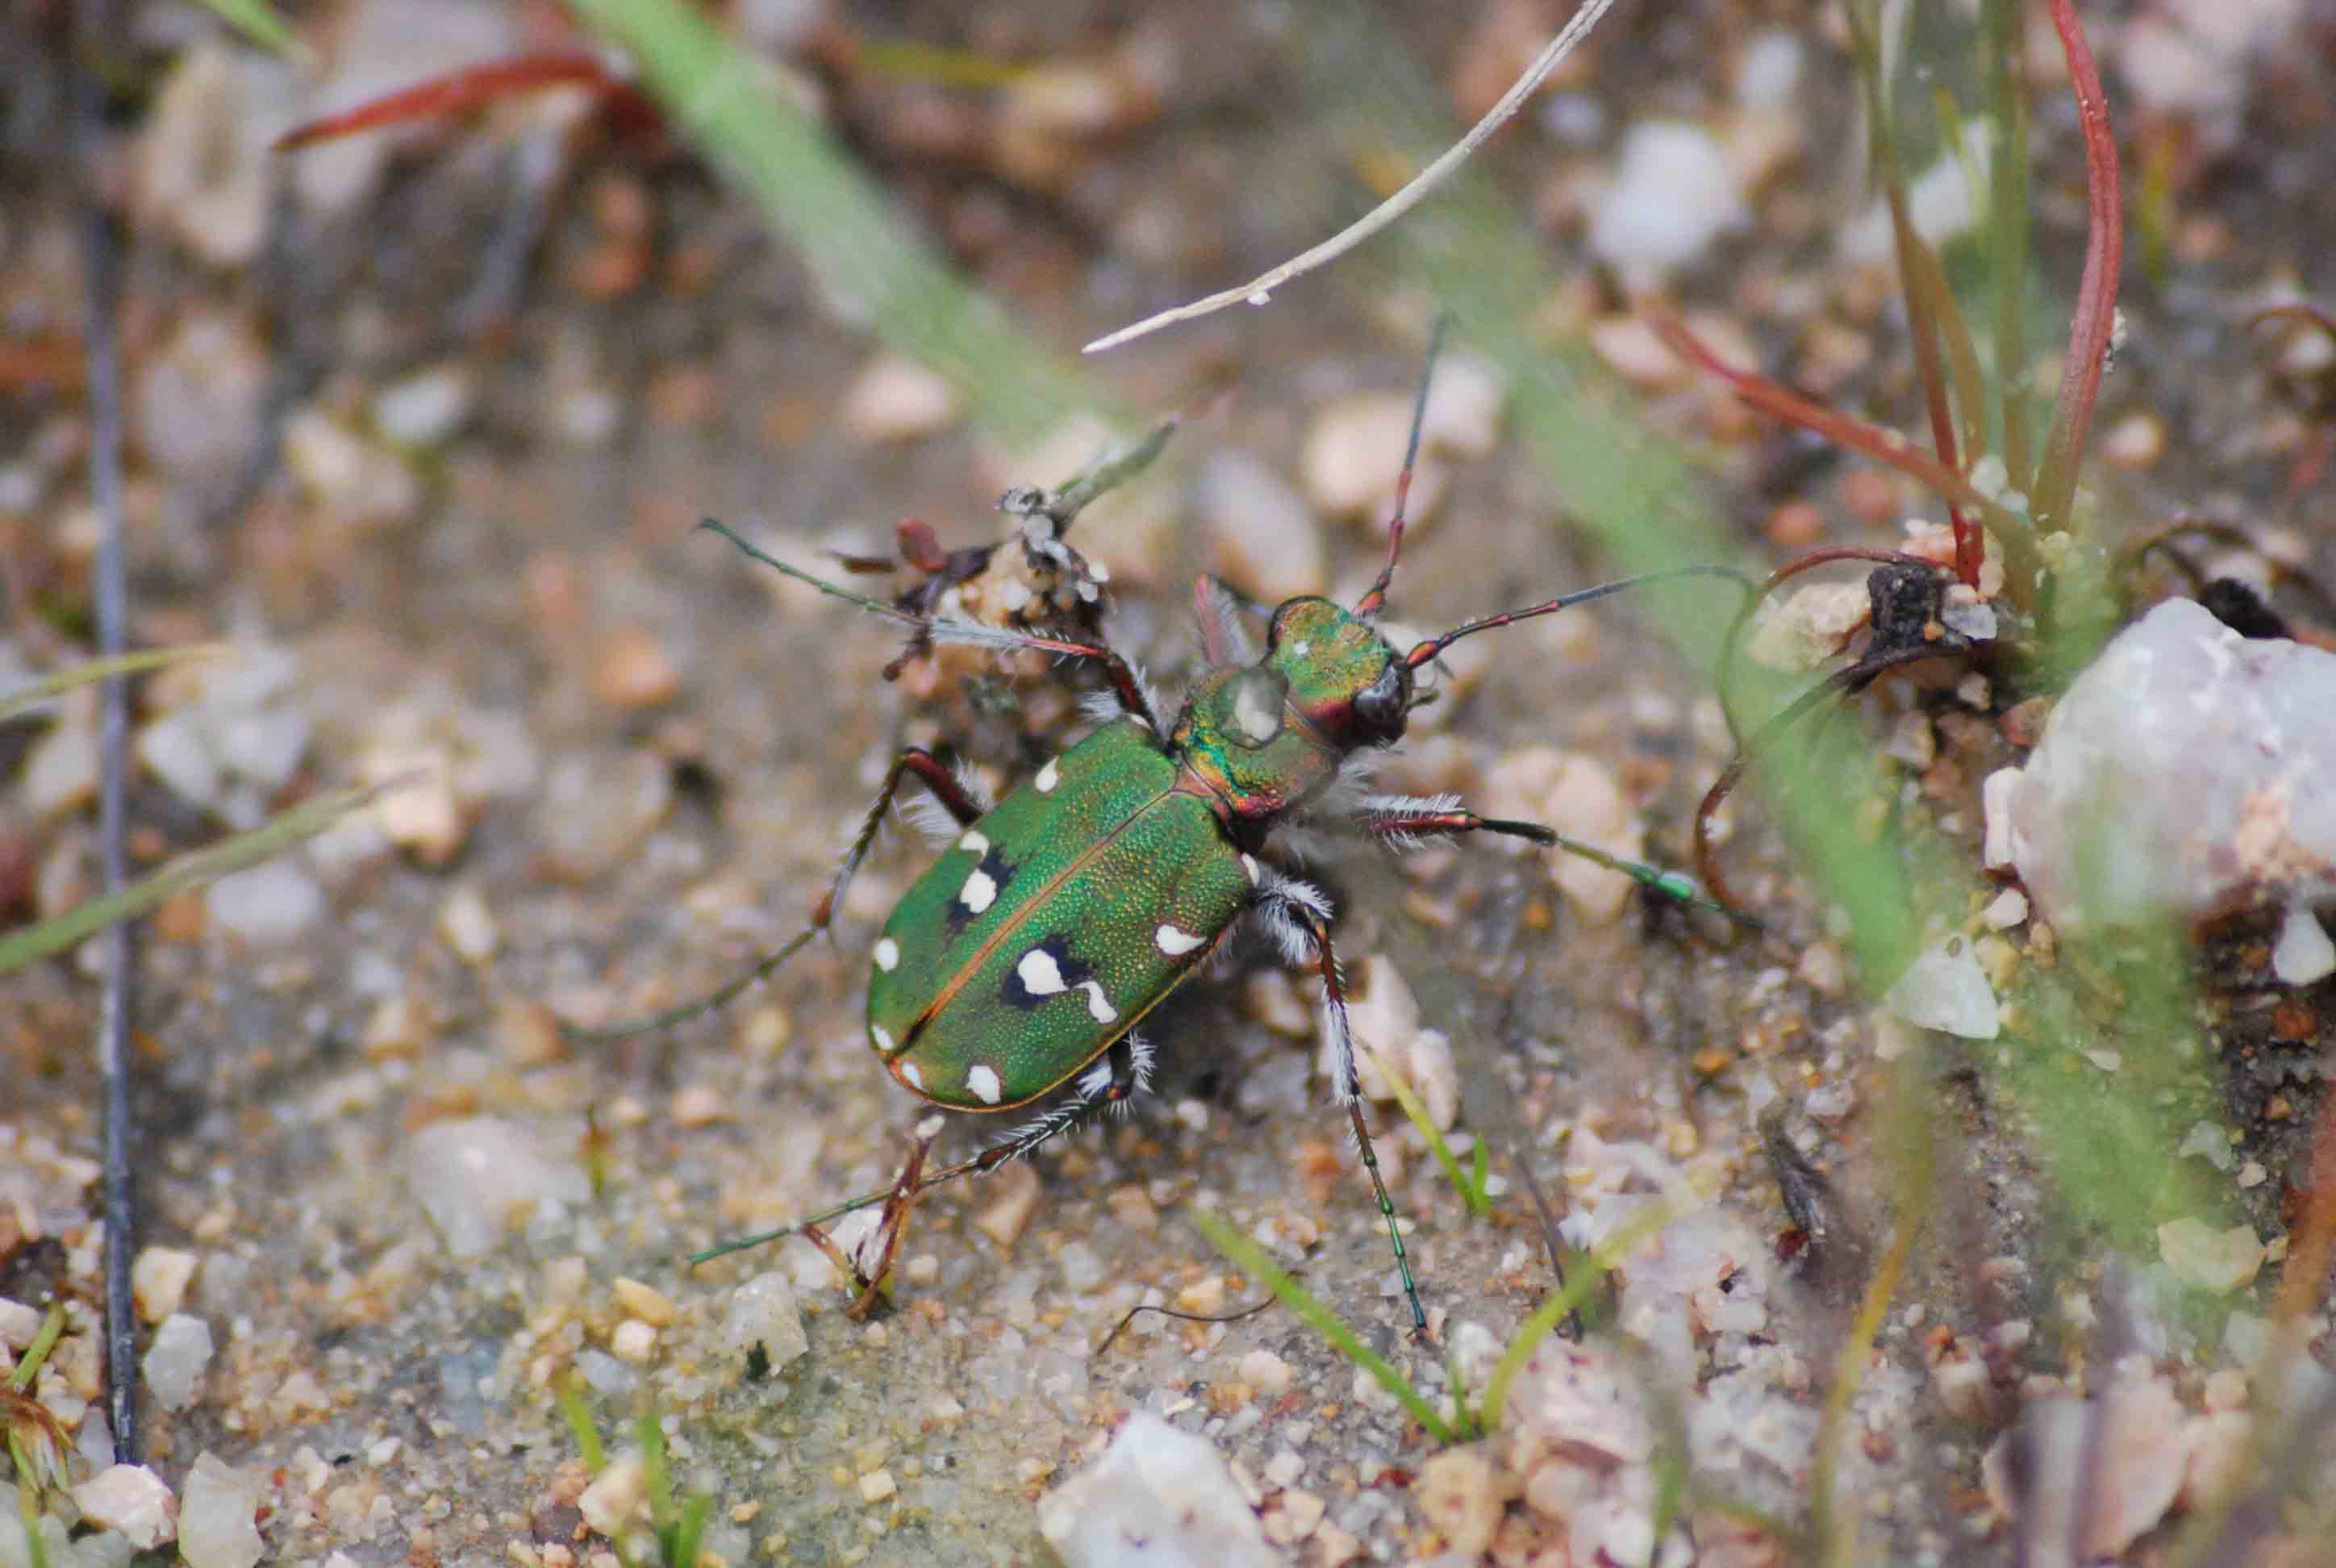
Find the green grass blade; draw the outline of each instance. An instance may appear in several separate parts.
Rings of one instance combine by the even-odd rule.
[[[202,0],[209,9],[245,34],[249,40],[274,54],[282,54],[291,50],[295,43],[294,34],[265,0]]]
[[[1421,1133],[1429,1149],[1463,1199],[1466,1210],[1472,1216],[1481,1218],[1491,1213],[1491,1199],[1482,1187],[1482,1139],[1478,1139],[1479,1175],[1473,1183],[1441,1133],[1437,1130],[1416,1092],[1381,1054],[1364,1047],[1381,1077],[1413,1125]]]
[[[582,1380],[579,1375],[572,1375],[559,1381],[555,1397],[560,1409],[575,1442],[580,1457],[588,1471],[597,1477],[607,1464],[605,1450],[582,1391]]]
[[[263,826],[179,858],[118,893],[92,901],[50,920],[0,939],[0,977],[9,974],[42,959],[67,950],[113,923],[140,917],[177,894],[197,889],[234,872],[248,868],[329,827],[347,813],[374,797],[382,786],[358,786],[317,797],[283,813]]]
[[[1509,1388],[1540,1344],[1570,1312],[1576,1310],[1613,1267],[1644,1240],[1668,1223],[1673,1214],[1669,1206],[1658,1203],[1640,1211],[1590,1255],[1588,1266],[1575,1271],[1565,1287],[1552,1293],[1519,1329],[1489,1379],[1480,1408],[1482,1423],[1487,1431],[1497,1430]]]
[[[1083,376],[1044,353],[991,301],[968,285],[938,258],[919,231],[815,121],[786,99],[764,63],[727,37],[697,8],[676,0],[574,0],[572,9],[602,40],[626,51],[638,69],[640,81],[685,135],[737,179],[830,292],[863,308],[871,329],[892,347],[927,365],[952,383],[979,422],[1011,444],[1029,443],[1075,411],[1097,407],[1104,401]]]
[[[6,721],[33,707],[78,687],[118,676],[128,676],[192,660],[220,657],[231,651],[230,644],[204,643],[137,651],[83,662],[0,697],[0,722]]]
[[[1233,1230],[1211,1211],[1188,1210],[1188,1218],[1210,1242],[1247,1274],[1265,1284],[1288,1308],[1385,1388],[1437,1441],[1447,1446],[1461,1440],[1458,1435],[1392,1364],[1374,1352],[1337,1313],[1278,1267],[1260,1246]]]

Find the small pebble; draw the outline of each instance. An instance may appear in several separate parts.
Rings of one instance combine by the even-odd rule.
[[[1981,922],[1991,929],[1999,930],[2008,930],[2025,922],[2029,911],[2026,896],[2019,889],[2004,889],[1981,911]]]
[[[955,424],[962,413],[955,386],[944,377],[921,364],[889,352],[880,352],[870,359],[843,391],[837,414],[845,431],[860,441],[881,444],[905,443],[942,432]]]
[[[1068,1568],[1128,1568],[1135,1563],[1208,1564],[1210,1568],[1274,1568],[1280,1559],[1265,1542],[1250,1502],[1231,1476],[1224,1459],[1206,1439],[1183,1431],[1141,1409],[1123,1424],[1102,1457],[1041,1498],[1038,1528]]]
[[[2159,1224],[2157,1233],[2163,1261],[2175,1277],[2197,1288],[2223,1295],[2244,1287],[2253,1281],[2265,1259],[2265,1247],[2253,1228],[2244,1224],[2220,1230],[2193,1217],[2185,1217]]]
[[[149,1324],[159,1323],[178,1311],[200,1261],[197,1253],[166,1247],[153,1246],[141,1250],[133,1263],[131,1276],[135,1304],[141,1319]]]
[[[433,1123],[406,1140],[406,1180],[452,1255],[463,1259],[483,1256],[501,1242],[508,1225],[544,1203],[575,1206],[589,1200],[589,1181],[572,1157],[550,1155],[520,1125],[498,1117],[482,1116]]]
[[[175,1537],[177,1505],[169,1487],[153,1471],[142,1466],[114,1464],[73,1489],[73,1503],[87,1521],[121,1533],[136,1550],[150,1551]]]
[[[1744,227],[1749,218],[1727,151],[1710,133],[1692,122],[1638,121],[1624,136],[1616,176],[1591,214],[1589,239],[1593,251],[1623,276],[1630,287],[1659,283],[1669,272],[1695,261],[1723,234]]]
[[[1109,1270],[1101,1256],[1092,1248],[1082,1242],[1073,1242],[1065,1245],[1056,1260],[1066,1289],[1076,1294],[1084,1294],[1098,1288],[1110,1277]]]
[[[857,1485],[859,1494],[864,1503],[873,1504],[884,1501],[895,1495],[898,1489],[890,1470],[880,1468],[858,1477]]]
[[[1923,950],[1881,998],[1882,1008],[1906,1023],[1973,1039],[1994,1039],[2000,1031],[1999,1001],[1970,943],[1952,938]]]
[[[1358,519],[1381,529],[1392,513],[1395,484],[1402,466],[1411,424],[1414,397],[1406,393],[1381,391],[1349,394],[1329,402],[1314,414],[1301,449],[1299,470],[1304,491],[1319,513],[1338,519]],[[1449,483],[1449,468],[1426,449],[1424,442],[1408,501],[1407,525],[1415,530],[1431,519]]]
[[[556,1018],[548,1007],[534,998],[506,998],[497,1002],[493,1014],[493,1039],[502,1058],[515,1067],[527,1068],[544,1066],[561,1059],[567,1050]]]
[[[612,706],[636,711],[657,706],[671,701],[680,689],[680,675],[673,659],[652,632],[637,623],[618,627],[603,645],[593,666],[592,687],[595,698]]]
[[[286,423],[282,440],[285,466],[307,495],[321,504],[333,521],[345,527],[407,521],[418,513],[423,498],[420,482],[399,453],[343,427],[321,410],[307,408],[295,412]]]
[[[384,438],[403,447],[423,448],[438,445],[453,434],[469,417],[475,391],[468,370],[458,364],[448,364],[424,369],[377,390],[371,404],[374,425]]]
[[[1290,1364],[1270,1350],[1260,1349],[1243,1354],[1236,1367],[1236,1375],[1240,1380],[1251,1386],[1261,1397],[1269,1399],[1277,1398],[1292,1386],[1296,1373]]]
[[[617,753],[569,754],[554,762],[545,780],[536,813],[540,842],[548,869],[561,878],[580,881],[598,877],[628,858],[671,809],[674,794],[671,770],[665,759],[647,750],[630,749]]]
[[[263,1500],[263,1477],[257,1472],[234,1469],[206,1450],[197,1458],[183,1485],[178,1527],[179,1548],[188,1568],[255,1568],[266,1549],[253,1520]]]
[[[578,1507],[587,1525],[604,1536],[616,1537],[640,1511],[647,1496],[647,1469],[638,1456],[628,1455],[612,1460],[578,1497]]]
[[[1472,1562],[1489,1550],[1506,1501],[1491,1462],[1473,1448],[1452,1448],[1434,1455],[1421,1466],[1412,1491],[1425,1517],[1444,1535],[1446,1551]]]
[[[1237,589],[1268,604],[1323,590],[1329,581],[1327,550],[1314,514],[1301,496],[1265,463],[1236,448],[1220,448],[1203,459],[1194,481],[1193,506],[1210,544],[1212,566]]]
[[[1042,1190],[1036,1170],[1026,1162],[1009,1164],[989,1179],[988,1200],[974,1214],[973,1224],[1002,1248],[1011,1248],[1037,1210]]]
[[[289,862],[280,859],[220,878],[205,891],[207,918],[213,926],[251,948],[278,946],[299,938],[323,920],[327,907],[321,889],[307,872]]]
[[[2137,471],[2153,468],[2164,453],[2166,439],[2165,423],[2155,414],[2140,410],[2119,420],[2103,435],[2099,448],[2105,460],[2116,467]]]
[[[677,1090],[672,1098],[670,1114],[676,1125],[685,1128],[703,1127],[722,1120],[734,1119],[735,1114],[721,1094],[707,1086],[692,1084]]]
[[[649,1284],[626,1277],[618,1277],[613,1283],[612,1295],[617,1305],[630,1315],[654,1327],[662,1328],[671,1325],[676,1320],[677,1310],[672,1300]]]
[[[610,1353],[621,1361],[636,1367],[647,1365],[654,1357],[658,1331],[649,1324],[638,1319],[627,1319],[617,1325],[610,1337]]]
[[[464,883],[449,895],[438,910],[438,931],[449,949],[465,962],[477,966],[492,959],[500,944],[500,929],[476,886]]]
[[[42,820],[80,811],[96,799],[100,773],[99,735],[91,725],[75,723],[69,716],[33,743],[25,761],[18,797],[32,817]]]
[[[809,1344],[793,1290],[784,1276],[776,1272],[764,1272],[746,1281],[733,1290],[725,1311],[723,1332],[725,1342],[739,1358],[742,1370],[745,1356],[758,1344],[772,1368],[783,1368],[808,1351]]]
[[[2310,986],[2336,971],[2336,945],[2310,905],[2298,903],[2288,910],[2272,955],[2273,971],[2282,983],[2293,987]]]

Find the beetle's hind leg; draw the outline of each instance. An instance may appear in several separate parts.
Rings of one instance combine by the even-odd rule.
[[[1148,1086],[1153,1059],[1152,1047],[1133,1031],[1114,1042],[1106,1057],[1079,1078],[1071,1096],[980,1153],[929,1175],[923,1174],[927,1155],[942,1125],[937,1115],[919,1124],[910,1156],[900,1176],[890,1186],[855,1197],[793,1224],[720,1243],[689,1257],[693,1265],[794,1234],[803,1234],[822,1247],[842,1273],[857,1281],[864,1292],[871,1291],[882,1279],[900,1243],[909,1211],[924,1192],[963,1176],[982,1174],[1034,1152],[1042,1144],[1085,1124],[1099,1109],[1119,1110]],[[885,1211],[870,1240],[881,1238],[881,1251],[874,1272],[867,1272],[827,1235],[824,1228],[841,1218],[881,1203]],[[871,1299],[863,1293],[853,1312],[863,1312]],[[866,1241],[853,1249],[857,1256],[865,1256]]]
[[[650,1016],[621,1025],[590,1028],[562,1025],[563,1035],[580,1043],[604,1043],[633,1037],[676,1025],[719,1008],[782,966],[816,937],[831,929],[834,912],[878,835],[885,817],[909,776],[917,777],[960,826],[971,826],[986,811],[965,782],[930,753],[913,745],[904,749],[895,760],[823,894],[816,902],[806,928],[739,976],[707,993]]]
[[[1313,959],[1323,985],[1325,1012],[1333,1056],[1333,1093],[1348,1111],[1361,1162],[1372,1183],[1415,1322],[1414,1334],[1425,1335],[1426,1323],[1397,1222],[1397,1214],[1383,1179],[1365,1116],[1343,978],[1332,942],[1330,905],[1326,896],[1311,885],[1264,865],[1252,904],[1286,956],[1292,963]]]

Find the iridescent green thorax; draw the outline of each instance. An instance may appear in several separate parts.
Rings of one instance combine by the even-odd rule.
[[[1299,599],[1282,604],[1270,625],[1269,651],[1256,664],[1220,668],[1204,677],[1182,710],[1171,738],[1171,753],[1235,815],[1253,819],[1273,816],[1305,803],[1335,777],[1343,756],[1358,745],[1383,744],[1398,736],[1411,697],[1410,673],[1372,626],[1326,599]]]

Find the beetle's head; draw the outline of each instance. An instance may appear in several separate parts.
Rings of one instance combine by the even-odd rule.
[[[1352,745],[1385,745],[1400,737],[1416,696],[1411,667],[1368,621],[1326,599],[1307,597],[1290,599],[1276,609],[1270,625],[1264,666],[1287,682],[1287,700],[1321,734]]]

